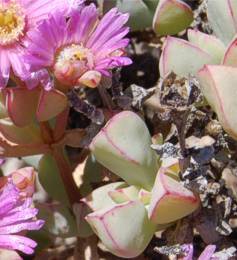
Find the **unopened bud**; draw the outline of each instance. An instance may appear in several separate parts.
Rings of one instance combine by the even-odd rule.
[[[35,172],[33,168],[31,167],[24,167],[26,168],[19,169],[12,173],[11,176],[13,182],[16,187],[21,191],[23,196],[30,197],[34,194],[35,188]]]
[[[100,72],[91,70],[86,72],[80,77],[78,81],[79,83],[91,88],[94,88],[98,86],[101,80],[101,74]]]

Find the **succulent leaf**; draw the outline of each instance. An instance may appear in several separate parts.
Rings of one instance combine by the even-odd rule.
[[[172,37],[167,37],[162,54],[160,60],[159,66],[161,77],[165,77],[168,73],[173,72],[180,76],[186,77],[191,74],[195,75],[200,68],[205,64],[213,64],[214,62],[212,57],[206,52],[195,45],[184,40]]]
[[[67,98],[63,93],[55,89],[54,89],[50,91],[42,91],[40,97],[38,106],[36,114],[38,121],[46,121],[56,116],[60,113],[66,108],[68,103]]]
[[[121,188],[126,187],[126,184],[123,182],[114,182],[100,187],[96,189],[89,195],[81,200],[84,203],[93,211],[99,210],[106,207],[117,204],[111,199],[110,195],[109,197],[109,192]]]
[[[160,168],[153,188],[151,194],[151,200],[150,205],[148,209],[148,213],[149,217],[154,223],[159,224],[164,224],[172,222],[184,217],[190,214],[198,208],[199,204],[199,199],[191,191],[187,189],[178,181],[165,174],[167,168]]]
[[[23,127],[30,124],[34,121],[39,97],[40,93],[40,90],[38,89],[29,90],[25,88],[17,87],[15,88],[10,88],[6,90],[6,105],[8,113],[10,117],[16,126],[21,127]]]
[[[183,30],[189,26],[193,20],[193,14],[191,9],[187,4],[182,1],[178,0],[163,0],[161,1],[160,1],[157,7],[153,20],[153,28],[156,33],[160,35],[170,35],[175,34]]]
[[[206,34],[201,32],[197,30],[193,30],[189,29],[188,32],[188,38],[189,42],[190,42],[206,52],[210,55],[212,56],[213,62],[215,64],[219,64],[221,63],[224,56],[225,50],[225,45],[217,38],[215,36]]]
[[[148,27],[152,27],[152,18],[155,12],[156,7],[159,1],[160,0],[136,0],[136,1],[135,5],[133,1],[109,0],[111,1],[104,0],[103,3],[104,7],[104,11],[106,11],[113,7],[117,7],[121,12],[125,13],[129,13],[130,17],[128,23],[132,30],[142,30]]]
[[[237,118],[235,110],[237,106],[237,100],[235,94],[237,90],[237,68],[226,66],[218,65],[208,65],[198,72],[198,78],[200,82],[201,89],[205,97],[215,112],[216,112],[221,123],[226,132],[235,139],[237,139],[237,131],[236,127],[237,123]]]
[[[215,34],[220,40],[226,44],[230,44],[229,43],[237,32],[237,2],[234,0],[212,0],[207,2],[207,6],[208,20]]]
[[[69,205],[69,203],[67,195],[61,178],[60,175],[57,165],[54,159],[51,155],[44,155],[41,159],[39,163],[39,169],[38,167],[39,175],[39,179],[41,184],[48,194],[54,199],[64,203],[64,204]]]
[[[114,116],[99,133],[93,140],[89,146],[97,161],[126,181],[128,184],[143,187],[148,190],[152,188],[158,168],[157,160],[157,156],[150,146],[151,144],[151,138],[148,130],[142,119],[134,113],[129,111],[124,111]]]
[[[24,127],[18,127],[9,119],[11,118],[3,118],[5,119],[0,119],[0,130],[2,134],[6,138],[10,141],[19,144],[42,144],[43,142],[39,128],[34,124],[28,125]]]
[[[237,38],[234,38],[234,39],[229,45],[226,50],[223,60],[223,65],[231,66],[236,67],[237,67]]]
[[[119,203],[127,202],[128,201],[133,200],[137,200],[138,198],[139,189],[137,187],[133,186],[128,186],[130,187],[120,188],[116,189],[108,192],[108,194],[114,202]]]
[[[142,202],[138,201],[131,201],[126,203],[115,205],[105,209],[87,215],[86,219],[91,226],[94,231],[99,237],[104,245],[108,248],[110,252],[120,257],[128,258],[132,258],[137,256],[142,253],[150,241],[155,231],[156,227],[152,222],[148,220],[147,212]]]

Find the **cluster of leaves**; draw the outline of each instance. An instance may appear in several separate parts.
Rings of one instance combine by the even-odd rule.
[[[39,171],[37,177],[47,195],[44,199],[36,200],[40,218],[45,220],[44,229],[32,234],[43,249],[56,242],[56,238],[78,237],[89,240],[95,233],[110,253],[123,258],[135,258],[150,247],[152,239],[156,240],[159,232],[171,247],[159,247],[156,251],[162,254],[175,255],[180,259],[193,260],[193,234],[194,227],[205,243],[209,245],[200,256],[199,260],[228,255],[232,257],[236,250],[232,248],[215,253],[216,246],[210,245],[220,240],[220,234],[228,235],[232,232],[228,222],[236,212],[237,205],[224,192],[234,190],[227,177],[216,177],[209,165],[219,152],[227,149],[223,128],[232,139],[237,139],[235,108],[237,104],[234,95],[237,82],[237,40],[236,36],[237,6],[235,0],[211,0],[202,2],[206,9],[208,22],[215,35],[192,29],[185,30],[197,18],[188,4],[180,0],[139,0],[134,7],[133,1],[110,0],[98,0],[97,4],[103,13],[108,12],[100,21],[95,5],[84,6],[83,1],[68,1],[66,5],[76,3],[76,9],[59,12],[38,23],[34,32],[29,33],[31,42],[24,47],[28,52],[24,59],[32,70],[30,76],[23,78],[12,70],[9,81],[0,93],[0,155],[5,158],[12,157],[21,157],[25,164],[32,165]],[[164,41],[159,62],[160,79],[157,87],[147,90],[134,84],[124,92],[119,80],[119,70],[113,73],[113,69],[131,64],[131,60],[125,56],[124,49],[128,44],[128,39],[123,37],[129,32],[124,25],[129,17],[123,12],[128,12],[130,16],[128,23],[132,31],[137,32],[152,27],[156,39]],[[186,138],[197,113],[203,121],[208,122],[209,131],[218,141],[208,135]],[[33,195],[33,180],[21,176],[23,169],[12,175],[17,180],[16,187]],[[212,203],[220,206],[225,219],[220,225],[212,207]],[[49,47],[40,46],[43,35],[49,40]],[[5,9],[2,20],[0,16],[0,28],[7,24]],[[151,120],[153,129],[148,129],[145,119]],[[219,179],[226,181],[226,187],[220,186]],[[214,110],[220,123],[213,120]],[[73,116],[75,112],[79,119],[78,125]],[[175,127],[167,131],[170,123]],[[170,36],[175,34],[187,39]],[[51,63],[50,55],[55,57]],[[213,110],[207,109],[208,103]],[[205,230],[210,227],[210,234]],[[80,21],[81,17],[87,22]]]

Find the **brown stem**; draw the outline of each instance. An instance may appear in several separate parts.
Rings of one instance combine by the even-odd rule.
[[[41,135],[44,141],[44,143],[50,144],[53,143],[53,135],[52,130],[48,122],[41,122],[40,125]]]
[[[59,142],[61,138],[62,140],[66,130],[69,108],[68,108],[56,117],[56,125],[53,132],[48,122],[40,123],[41,133],[43,138],[45,142],[51,144],[52,154],[55,160],[59,170],[60,175],[64,184],[65,189],[67,193],[68,198],[72,206],[75,202],[79,202],[80,198],[80,194],[72,175],[72,168],[68,159],[65,153],[64,148],[65,146],[63,142]]]
[[[181,172],[182,173],[187,169],[189,162],[189,157],[187,157],[186,152],[186,138],[185,140],[186,134],[186,126],[188,117],[190,113],[190,111],[188,108],[186,111],[175,118],[175,124],[177,129],[180,148],[181,153],[182,157],[180,160],[180,164]]]
[[[50,151],[50,147],[47,145],[41,144],[43,145],[35,145],[37,146],[31,145],[12,145],[12,146],[4,144],[4,146],[3,146],[0,141],[0,155],[4,157],[20,157],[36,155],[49,153]]]
[[[40,123],[42,136],[43,137],[45,141],[51,143],[52,153],[57,165],[63,182],[70,202],[71,204],[72,205],[80,200],[80,196],[79,191],[74,181],[72,174],[72,168],[68,159],[66,156],[64,149],[64,144],[59,142],[56,145],[54,139],[55,131],[53,134],[52,130],[49,125],[48,122]],[[57,119],[59,125],[59,121],[63,121],[63,125],[58,127],[62,127],[62,130],[60,130],[60,134],[64,135],[67,120],[68,112],[65,114],[59,115]],[[61,120],[60,118],[59,117],[62,116]],[[56,125],[57,126],[57,122]]]
[[[60,174],[64,184],[69,200],[72,206],[75,202],[79,202],[80,198],[80,194],[78,189],[74,181],[72,174],[72,169],[70,164],[67,158],[63,147],[61,146],[55,146],[53,150],[53,156],[56,162],[59,169]]]

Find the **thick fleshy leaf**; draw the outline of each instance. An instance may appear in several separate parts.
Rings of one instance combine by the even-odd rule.
[[[212,64],[213,60],[211,56],[206,52],[201,49],[195,45],[181,39],[176,38],[172,37],[167,37],[161,57],[159,65],[161,77],[165,77],[169,73],[173,71],[177,75],[186,77],[191,74],[195,75],[200,68],[205,64]]]
[[[236,33],[237,31],[237,4],[236,0],[210,0],[212,1],[208,1],[207,6],[208,20],[216,36],[226,44],[228,44],[232,39]]]
[[[164,224],[172,222],[177,220],[192,213],[192,212],[198,208],[199,204],[199,199],[189,190],[184,187],[181,183],[176,180],[165,174],[166,170],[165,168],[160,168],[154,186],[152,190],[151,200],[150,205],[148,209],[148,213],[149,217],[154,223],[159,224]]]
[[[153,20],[153,28],[156,33],[160,35],[170,35],[175,34],[183,30],[189,26],[193,20],[193,14],[191,9],[187,4],[182,1],[178,0],[163,0],[161,1],[160,1],[157,7]]]
[[[156,9],[159,0],[136,0],[135,4],[133,0],[126,1],[116,0],[100,0],[100,2],[104,2],[103,4],[104,12],[109,10],[113,7],[117,7],[122,13],[129,13],[129,19],[128,24],[132,30],[142,30],[148,27],[152,27],[152,19]]]
[[[18,87],[16,88],[10,88],[6,90],[6,104],[9,116],[16,126],[21,127],[23,127],[30,124],[34,121],[36,113],[36,109],[38,104],[39,94],[40,96],[40,90],[38,89],[29,90],[25,88]]]
[[[39,128],[35,125],[31,124],[24,127],[18,127],[15,125],[13,123],[9,118],[4,118],[6,119],[0,119],[0,130],[3,135],[10,141],[19,144],[42,144],[43,142]]]
[[[206,52],[212,56],[213,61],[215,64],[219,64],[221,63],[224,56],[225,50],[225,45],[217,38],[215,36],[206,34],[201,32],[197,30],[193,30],[189,29],[188,32],[188,39],[190,42]]]
[[[234,38],[234,39],[229,45],[227,48],[227,49],[225,53],[223,61],[223,65],[224,65],[230,66],[237,67],[237,38]]]
[[[132,200],[136,200],[138,199],[139,189],[137,187],[133,186],[128,186],[130,187],[120,188],[119,190],[119,188],[108,192],[108,194],[111,198],[111,199],[117,203],[121,203],[126,202]]]
[[[44,155],[41,159],[39,163],[38,172],[39,170],[39,179],[41,184],[47,193],[54,199],[64,203],[64,204],[69,205],[70,205],[68,199],[63,183],[62,179],[61,179],[59,171],[57,165],[55,161],[51,155]]]
[[[93,211],[99,210],[103,208],[111,206],[117,204],[110,198],[109,193],[109,192],[114,190],[118,188],[122,188],[126,186],[127,185],[123,182],[114,182],[116,183],[111,183],[100,187],[96,189],[89,195],[81,200],[83,202]]]
[[[236,129],[237,121],[237,116],[236,112],[237,102],[236,96],[235,94],[237,90],[237,68],[227,66],[223,66],[205,66],[198,74],[198,78],[200,82],[201,89],[204,95],[208,102],[212,107],[217,114],[220,122],[227,133],[229,133],[233,138],[237,139],[237,127]]]
[[[40,121],[46,121],[53,118],[54,117],[61,113],[66,108],[68,104],[67,97],[61,92],[57,90],[54,89],[50,91],[41,91],[41,93],[38,106],[36,115],[39,122]]]
[[[128,111],[124,111],[114,116],[99,133],[93,140],[89,147],[98,161],[107,168],[125,180],[128,184],[143,187],[148,190],[152,188],[158,168],[157,161],[157,156],[150,146],[151,144],[151,138],[148,130],[142,119],[135,113]]]
[[[149,221],[146,210],[143,204],[139,201],[132,201],[117,205],[90,214],[85,218],[89,223],[94,231],[99,237],[104,245],[108,248],[109,251],[116,255],[120,257],[128,258],[132,258],[137,256],[142,253],[150,241],[155,231],[156,226]]]

